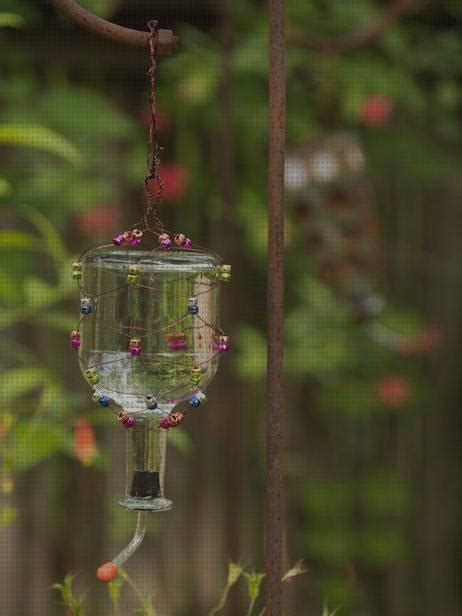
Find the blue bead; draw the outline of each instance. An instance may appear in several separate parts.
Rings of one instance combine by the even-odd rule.
[[[89,306],[84,306],[81,308],[81,312],[83,315],[87,315],[91,314],[92,310],[93,309]]]
[[[188,310],[189,314],[196,315],[198,314],[199,310],[197,306],[191,306],[187,308],[189,309]]]
[[[106,396],[101,396],[99,399],[99,404],[103,407],[108,407],[110,403],[110,398]]]
[[[189,400],[189,403],[192,407],[197,408],[200,404],[200,400],[196,397],[198,396],[193,395]]]

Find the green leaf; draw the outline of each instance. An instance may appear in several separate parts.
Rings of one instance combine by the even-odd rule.
[[[12,13],[0,13],[0,27],[10,27],[19,28],[25,25],[25,19],[20,15]]]
[[[118,576],[108,583],[108,594],[111,602],[113,606],[118,607],[120,603],[120,599],[122,588],[124,581],[122,577]]]
[[[47,251],[55,260],[57,264],[61,264],[70,259],[58,229],[51,223],[49,219],[36,209],[28,208],[22,208],[21,214],[36,227],[42,237]]]
[[[247,588],[248,594],[250,599],[254,601],[259,597],[261,585],[262,581],[266,574],[256,572],[248,573],[244,572],[243,574],[247,584]]]
[[[59,291],[56,287],[49,285],[39,278],[33,277],[26,278],[24,285],[24,292],[28,305],[33,308],[38,308],[54,302],[59,299]]]
[[[3,300],[7,304],[14,304],[18,302],[21,297],[21,293],[20,288],[16,280],[10,276],[8,273],[1,269],[0,270],[0,300]]]
[[[0,374],[0,405],[4,406],[14,401],[17,397],[25,395],[42,386],[46,378],[46,372],[40,368],[28,368],[15,368]]]
[[[68,435],[64,428],[56,425],[35,422],[19,424],[11,430],[8,446],[4,452],[4,458],[9,467],[18,470],[23,470],[30,467],[63,449],[68,440]]]
[[[37,243],[36,238],[32,235],[21,231],[11,230],[4,230],[0,232],[0,249],[30,249],[36,247]]]
[[[76,318],[72,315],[61,312],[55,312],[47,310],[45,314],[39,314],[34,317],[36,323],[40,324],[42,326],[52,328],[69,333],[76,325]]]
[[[0,125],[0,144],[14,146],[26,147],[43,150],[56,155],[71,163],[76,164],[81,161],[81,156],[76,147],[61,135],[50,129],[44,126],[33,124],[21,124],[12,123]]]
[[[243,567],[239,563],[229,562],[228,567],[228,575],[226,584],[231,587],[236,583],[243,572]]]

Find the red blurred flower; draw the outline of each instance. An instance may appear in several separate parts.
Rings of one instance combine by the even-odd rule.
[[[160,175],[163,181],[164,186],[163,193],[163,198],[167,201],[174,201],[182,197],[186,190],[188,182],[188,177],[187,170],[183,167],[177,164],[169,163],[161,166],[160,171]]]
[[[80,233],[88,235],[93,234],[98,231],[106,231],[109,233],[120,228],[121,222],[121,212],[116,206],[108,204],[104,204],[102,205],[97,205],[86,211],[79,214],[75,217],[75,225]]]
[[[360,111],[360,118],[363,124],[369,127],[383,126],[389,118],[392,110],[392,103],[387,97],[378,95],[365,99],[363,102]]]
[[[391,375],[384,378],[377,384],[376,389],[377,398],[383,405],[394,408],[402,405],[409,399],[410,393],[410,386],[407,379],[398,375]]]
[[[89,422],[83,419],[75,421],[74,428],[74,454],[76,458],[80,460],[81,463],[87,466],[91,465],[97,453],[97,449],[95,437],[93,429]]]

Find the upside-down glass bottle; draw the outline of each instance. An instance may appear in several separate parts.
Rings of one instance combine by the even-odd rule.
[[[163,419],[172,417],[175,406],[205,388],[215,375],[218,365],[216,340],[218,331],[219,287],[216,275],[221,263],[212,253],[197,250],[139,251],[104,246],[89,250],[81,259],[81,319],[78,330],[80,335],[79,356],[80,366],[85,378],[94,387],[94,398],[104,406],[114,406],[127,433],[127,490],[121,504],[128,509],[140,511],[136,534],[127,548],[111,562],[118,566],[132,554],[144,537],[146,512],[168,510],[173,503],[164,496],[164,481],[167,431],[163,427]]]

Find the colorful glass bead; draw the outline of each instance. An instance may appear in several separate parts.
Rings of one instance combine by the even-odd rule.
[[[183,420],[184,418],[184,414],[180,412],[173,412],[166,418],[169,424],[169,427],[175,427],[179,425]]]
[[[173,333],[165,335],[165,339],[167,343],[167,350],[171,352],[183,351],[187,351],[187,344],[186,337],[184,333]]]
[[[135,339],[131,339],[129,345],[129,350],[132,356],[135,357],[139,356],[141,353],[141,348],[140,343],[141,343],[140,339],[136,338]]]
[[[194,395],[192,395],[188,402],[189,402],[190,406],[194,408],[196,408],[200,406],[201,402],[195,393]]]
[[[134,417],[125,411],[121,411],[118,415],[118,419],[122,425],[126,428],[129,428],[135,425],[136,421]]]
[[[80,347],[81,341],[80,336],[80,332],[76,330],[73,330],[70,335],[71,341],[71,347],[77,351]]]
[[[90,298],[82,298],[81,301],[80,306],[80,310],[82,315],[88,315],[92,313],[94,308],[92,299]]]
[[[200,390],[198,391],[197,391],[195,395],[200,402],[202,403],[206,401],[207,397],[205,393]]]
[[[152,395],[146,395],[144,399],[146,406],[149,410],[153,410],[157,408],[157,399]]]
[[[170,250],[172,245],[172,241],[169,234],[167,233],[163,233],[158,236],[160,247],[166,250]]]
[[[79,262],[74,262],[72,265],[72,278],[77,280],[81,279],[82,269],[81,263]]]
[[[143,235],[143,232],[137,229],[134,229],[130,234],[128,242],[129,241],[129,246],[136,247],[140,245],[141,239]]]
[[[162,419],[159,424],[160,428],[167,430],[169,429],[170,425],[167,417],[166,417]]]
[[[99,376],[95,369],[91,368],[90,368],[86,370],[85,371],[85,375],[87,379],[88,382],[92,385],[96,385],[99,381]]]
[[[196,297],[190,297],[187,304],[188,308],[188,313],[193,315],[197,315],[199,311],[198,304],[198,298]]]
[[[191,370],[190,378],[190,382],[195,386],[199,386],[202,380],[202,371],[200,367],[193,367]]]
[[[108,407],[110,405],[111,399],[107,396],[103,395],[98,398],[98,403],[99,401],[100,406],[104,407]]]
[[[188,238],[183,234],[179,234],[175,235],[174,240],[175,244],[184,248],[191,248],[192,246],[192,242],[190,238]]]
[[[221,353],[227,352],[229,349],[229,338],[228,336],[220,335],[216,335],[213,340],[212,345],[213,350],[215,350]]]
[[[113,242],[115,246],[120,246],[125,243],[129,236],[128,232],[125,232],[117,235],[113,238]]]
[[[131,265],[128,269],[127,282],[129,284],[136,284],[139,280],[140,270],[138,266]]]
[[[217,267],[217,279],[223,282],[228,282],[231,278],[231,273],[232,269],[231,265],[225,264],[223,264]]]

